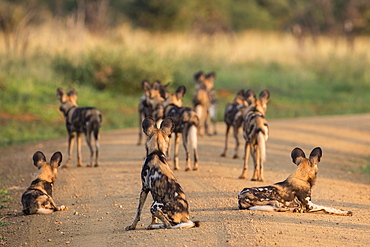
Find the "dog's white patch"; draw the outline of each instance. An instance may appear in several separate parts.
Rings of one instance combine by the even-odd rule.
[[[190,221],[188,222],[180,223],[176,225],[172,226],[172,229],[178,229],[191,228],[195,226],[194,222]]]
[[[275,207],[268,205],[265,205],[261,206],[254,206],[247,208],[250,210],[266,211],[274,211]]]
[[[257,189],[260,191],[261,191],[265,190],[262,188]]]
[[[178,195],[177,191],[176,193],[175,191],[175,197],[179,196]]]
[[[53,212],[55,210],[51,209],[39,208],[37,211],[38,214],[49,214]]]

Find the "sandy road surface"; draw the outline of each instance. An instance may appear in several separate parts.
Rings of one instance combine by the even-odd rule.
[[[97,168],[78,168],[73,166],[67,169],[60,169],[54,188],[54,198],[56,203],[68,206],[69,210],[48,215],[23,216],[21,212],[20,196],[29,185],[36,170],[32,163],[32,156],[35,151],[42,150],[49,160],[53,152],[60,150],[65,156],[66,146],[66,138],[46,141],[35,144],[0,149],[1,183],[6,184],[14,200],[7,204],[8,208],[0,210],[2,220],[12,224],[0,228],[0,235],[7,238],[1,242],[6,246],[202,246],[233,246],[237,245],[280,246],[363,246],[370,245],[370,177],[359,174],[360,167],[369,163],[370,151],[370,115],[357,115],[351,116],[327,117],[269,121],[270,129],[270,138],[267,145],[267,159],[265,171],[265,182],[261,183],[249,181],[252,171],[248,170],[248,180],[237,179],[241,171],[242,159],[231,159],[234,142],[230,137],[230,149],[227,158],[220,158],[224,141],[224,123],[218,123],[218,136],[199,138],[200,171],[194,172],[176,171],[175,174],[185,191],[191,208],[191,218],[202,222],[201,227],[183,230],[143,230],[152,220],[149,212],[150,200],[144,205],[143,216],[137,230],[128,232],[123,229],[132,222],[136,210],[140,187],[140,171],[145,152],[143,146],[136,146],[137,130],[110,131],[102,133],[101,150],[101,166]],[[313,214],[257,212],[237,210],[237,193],[245,187],[265,185],[284,180],[295,168],[290,158],[290,152],[296,146],[301,147],[308,156],[313,147],[320,146],[323,150],[323,156],[319,168],[318,179],[313,191],[313,203],[354,211],[353,217],[327,215],[319,213]],[[180,165],[184,168],[184,154],[181,146]],[[87,148],[85,144],[83,151],[86,162]]]

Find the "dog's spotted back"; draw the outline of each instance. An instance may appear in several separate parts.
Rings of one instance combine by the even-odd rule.
[[[165,154],[168,148],[169,138],[174,128],[174,124],[172,118],[165,118],[162,122],[159,129],[156,127],[156,123],[153,118],[146,118],[142,124],[143,131],[148,137],[146,145],[147,155],[141,172],[142,186],[140,195],[139,204],[135,218],[132,224],[125,229],[130,230],[135,229],[137,224],[140,219],[141,212],[148,193],[151,192],[153,200],[154,201],[150,210],[152,214],[153,220],[147,229],[162,228],[188,228],[198,226],[198,222],[192,222],[189,218],[189,207],[182,188],[176,179],[167,162]],[[158,218],[162,223],[157,223]]]

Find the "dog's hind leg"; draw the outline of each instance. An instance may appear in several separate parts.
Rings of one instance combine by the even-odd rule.
[[[185,127],[182,132],[183,145],[185,150],[186,158],[186,164],[185,171],[189,171],[191,170],[190,161],[190,153],[188,149],[188,136],[189,128],[187,127]]]
[[[77,132],[77,166],[80,167],[82,166],[82,157],[81,153],[82,155],[81,150],[81,133],[79,132]]]
[[[179,164],[179,159],[178,157],[179,153],[179,149],[180,135],[179,133],[175,133],[175,137],[174,144],[175,142],[174,149],[174,170],[178,170],[180,169]]]
[[[226,155],[228,147],[228,140],[230,128],[231,126],[227,124],[226,128],[225,139],[225,145],[223,153],[221,155],[222,157],[226,157]]]
[[[95,162],[94,167],[98,167],[99,163],[98,165],[99,149],[100,145],[99,140],[99,129],[95,129],[94,131],[95,145]]]
[[[242,168],[242,173],[239,177],[239,179],[245,179],[246,177],[248,166],[248,161],[250,150],[250,145],[247,141],[245,144],[244,152],[245,151],[244,159],[243,170]]]
[[[238,157],[238,153],[239,145],[240,145],[238,136],[239,132],[239,127],[234,125],[233,128],[233,134],[236,142],[235,147],[235,152],[233,158],[233,159],[237,159]]]
[[[94,156],[94,152],[91,142],[91,130],[89,129],[85,131],[85,134],[86,142],[89,148],[90,152],[90,161],[88,165],[86,166],[88,167],[92,167],[92,161]]]
[[[188,132],[188,141],[190,145],[190,149],[193,150],[194,157],[193,170],[198,170],[198,160],[197,143],[197,128],[195,125],[191,125]],[[190,163],[190,160],[189,161]]]
[[[143,207],[146,200],[147,196],[149,192],[149,190],[146,190],[142,189],[140,193],[139,203],[138,206],[135,218],[131,225],[130,225],[125,228],[128,232],[128,230],[133,230],[135,229],[137,224],[140,220],[142,208]]]

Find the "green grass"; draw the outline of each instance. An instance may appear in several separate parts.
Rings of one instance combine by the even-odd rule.
[[[251,32],[235,36],[233,40],[222,36],[215,39],[195,38],[182,34],[154,34],[124,28],[115,30],[114,35],[99,36],[87,35],[71,43],[61,41],[68,32],[55,31],[54,38],[46,45],[42,34],[33,36],[34,40],[30,40],[30,47],[34,47],[23,57],[2,56],[0,63],[0,147],[26,142],[66,136],[64,119],[59,110],[59,103],[56,96],[56,89],[61,86],[65,91],[70,87],[75,87],[79,95],[78,102],[79,106],[96,106],[103,114],[103,130],[138,127],[137,105],[142,94],[141,81],[145,79],[152,81],[159,79],[165,83],[170,82],[169,91],[174,92],[178,86],[185,85],[187,89],[183,105],[190,106],[195,84],[192,75],[201,69],[206,72],[213,71],[217,73],[215,88],[218,93],[218,120],[222,121],[225,106],[239,89],[253,89],[257,94],[264,89],[269,89],[271,94],[267,112],[267,119],[325,115],[365,113],[370,112],[370,69],[370,62],[367,49],[368,39],[358,39],[357,52],[352,54],[343,52],[343,44],[333,45],[330,40],[323,39],[317,44],[307,43],[307,50],[304,54],[293,51],[296,44],[290,36],[283,34]]]

